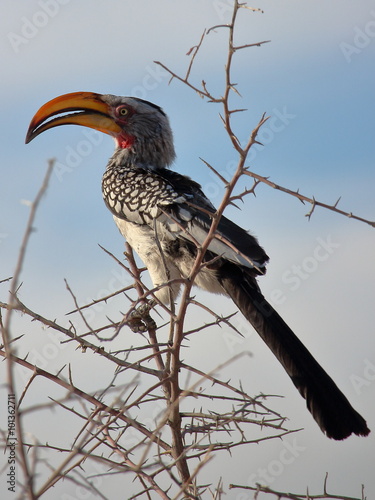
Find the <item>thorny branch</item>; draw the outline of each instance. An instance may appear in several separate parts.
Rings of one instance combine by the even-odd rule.
[[[9,307],[6,314],[4,324],[1,321],[1,330],[4,346],[4,354],[7,364],[7,374],[8,394],[16,395],[16,382],[13,368],[14,350],[10,329],[14,302],[15,304],[17,290],[19,286],[20,275],[24,264],[26,251],[30,237],[33,231],[33,226],[38,208],[42,198],[47,189],[50,177],[52,173],[55,161],[51,159],[48,163],[48,167],[41,186],[35,198],[30,207],[29,217],[21,246],[14,274],[11,283],[9,295]],[[34,487],[34,478],[30,466],[30,462],[27,458],[25,448],[23,445],[23,423],[20,417],[20,413],[16,410],[15,415],[15,425],[19,447],[20,460],[25,478],[24,490],[26,495],[32,500],[35,498]]]
[[[272,439],[281,439],[293,431],[285,427],[286,418],[267,406],[270,395],[249,396],[243,388],[218,376],[221,366],[211,373],[183,361],[184,340],[192,339],[193,333],[212,327],[223,326],[241,334],[232,322],[232,315],[222,317],[191,295],[194,278],[208,264],[204,258],[225,209],[256,189],[260,182],[313,205],[307,217],[319,206],[374,226],[374,223],[338,209],[336,204],[328,205],[278,185],[250,171],[246,164],[249,151],[257,143],[258,132],[268,118],[263,115],[243,146],[234,131],[232,117],[243,109],[231,109],[230,100],[233,93],[240,94],[232,77],[232,61],[237,51],[253,47],[260,47],[268,41],[236,45],[235,40],[235,26],[240,9],[259,11],[235,0],[230,22],[204,31],[198,44],[189,50],[190,61],[185,76],[179,76],[162,63],[158,62],[170,75],[208,100],[223,107],[220,116],[229,138],[238,155],[237,169],[231,179],[227,179],[212,166],[205,162],[224,184],[225,194],[216,212],[207,214],[213,219],[208,236],[201,246],[196,242],[198,254],[190,276],[183,280],[172,280],[154,289],[148,288],[143,280],[143,271],[128,245],[125,252],[126,264],[103,248],[127,273],[132,283],[115,292],[81,305],[80,301],[66,282],[74,307],[69,313],[69,325],[36,312],[21,302],[18,289],[20,273],[39,202],[46,188],[53,164],[51,160],[47,175],[33,204],[15,272],[8,302],[0,302],[0,308],[6,311],[5,324],[0,316],[4,345],[0,347],[0,356],[7,359],[9,392],[14,392],[17,369],[25,370],[29,375],[23,386],[18,402],[17,422],[20,457],[24,478],[19,482],[30,499],[40,498],[53,487],[58,488],[60,484],[78,485],[101,498],[107,498],[92,479],[126,474],[138,480],[140,489],[129,494],[129,498],[144,498],[183,499],[223,498],[223,483],[219,481],[213,492],[210,485],[202,484],[201,472],[214,454]],[[221,96],[212,95],[203,79],[200,87],[190,82],[193,66],[209,33],[224,28],[228,31],[228,45],[223,92]],[[41,335],[55,339],[54,345],[66,347],[70,354],[65,363],[51,362],[51,369],[39,365],[42,355],[35,359],[23,349],[23,335],[11,336],[10,319],[14,312],[20,312],[34,324],[42,326]],[[59,441],[57,429],[54,442],[46,442],[44,436],[27,438],[22,423],[33,415],[57,415],[79,423],[66,429],[63,444]],[[104,388],[89,392],[77,376],[80,372],[73,359],[74,349],[79,349],[79,359],[84,362],[87,357],[101,370],[109,368],[112,372]],[[99,326],[86,319],[86,315],[101,303],[107,305],[122,299],[128,300],[130,309],[115,320],[108,318]],[[171,287],[177,282],[182,285],[182,296],[178,305],[172,304],[168,307],[158,302],[155,293],[163,286]],[[186,324],[188,308],[198,308],[211,318],[209,322],[190,329]],[[246,488],[252,491],[298,500],[306,496],[280,493],[262,486],[250,487],[231,485],[232,488]],[[32,393],[38,392],[41,385],[49,387],[52,395],[32,405],[28,402]],[[138,321],[145,327],[130,337],[129,330],[121,340],[121,349],[113,346],[127,325],[133,326]],[[238,181],[244,175],[254,178],[253,186],[239,194],[234,194]],[[325,483],[323,495],[308,498],[318,498],[354,500],[348,497],[328,495]],[[150,316],[161,310],[162,325],[157,326]],[[6,435],[1,431],[2,447],[6,449]],[[92,476],[84,470],[95,470]]]
[[[303,204],[306,202],[311,204],[311,210],[305,215],[310,219],[316,207],[321,207],[345,216],[365,223],[371,226],[371,227],[375,227],[375,221],[371,221],[363,218],[356,215],[351,212],[348,212],[338,209],[337,206],[341,199],[341,197],[334,203],[330,205],[319,201],[314,198],[307,197],[299,192],[299,190],[295,191],[281,186],[271,181],[267,178],[254,173],[246,169],[243,174],[253,178],[259,183],[263,183],[275,189],[283,192],[291,196],[298,198]]]
[[[362,490],[361,497],[355,497],[343,495],[339,495],[328,493],[327,488],[328,473],[327,473],[324,481],[323,492],[319,494],[313,495],[308,490],[304,493],[299,494],[295,493],[277,491],[269,487],[258,484],[254,487],[250,486],[246,486],[231,484],[229,486],[230,489],[238,489],[252,491],[254,492],[254,499],[261,493],[271,494],[273,496],[277,497],[277,500],[287,499],[288,500],[359,500],[366,500],[364,493],[364,489],[362,485]]]
[[[263,145],[255,139],[260,127],[264,124],[267,119],[264,114],[253,133],[254,135],[249,141],[246,146],[242,148],[239,140],[233,131],[231,123],[231,118],[234,113],[245,111],[242,109],[231,109],[229,103],[229,97],[231,92],[238,94],[237,88],[237,84],[233,83],[230,74],[232,58],[237,50],[253,47],[259,47],[270,41],[265,41],[237,46],[234,43],[234,37],[236,18],[240,8],[250,8],[244,4],[235,2],[231,23],[223,25],[217,25],[203,32],[201,39],[198,45],[189,50],[188,55],[193,54],[185,77],[180,76],[164,64],[159,61],[154,62],[160,66],[171,75],[171,80],[176,79],[196,92],[200,97],[205,98],[212,103],[222,104],[225,112],[220,116],[226,130],[234,148],[235,148],[241,157],[247,156],[250,149],[254,144]],[[192,83],[189,79],[194,61],[203,44],[204,39],[212,31],[219,28],[227,28],[229,31],[229,43],[228,56],[225,71],[226,82],[225,91],[222,97],[215,96],[207,90],[207,85],[205,81],[201,82],[201,88]],[[281,186],[273,182],[268,178],[251,171],[244,164],[240,175],[246,175],[256,179],[257,183],[263,183],[273,188],[281,191],[289,195],[297,198],[303,203],[307,203],[311,204],[311,210],[305,215],[310,219],[316,207],[321,207],[339,214],[365,223],[375,228],[375,222],[356,215],[351,212],[343,211],[337,207],[341,197],[334,204],[329,204],[319,201],[314,197],[307,196],[299,192]],[[212,170],[226,186],[227,182],[219,172],[203,160],[206,165]],[[252,189],[234,197],[233,196],[231,201],[238,199],[249,193],[254,193],[255,184]],[[256,11],[260,9],[250,9]]]

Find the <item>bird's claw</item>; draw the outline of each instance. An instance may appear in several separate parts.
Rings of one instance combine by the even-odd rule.
[[[126,323],[134,333],[143,333],[151,329],[156,329],[157,326],[155,322],[152,318],[149,313],[151,308],[153,304],[145,303],[140,306],[132,311],[128,316]]]

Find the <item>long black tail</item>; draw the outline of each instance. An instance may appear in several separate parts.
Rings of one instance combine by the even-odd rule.
[[[302,396],[306,399],[307,407],[323,432],[330,438],[337,440],[345,439],[353,433],[362,436],[368,435],[370,431],[365,421],[360,414],[356,412],[347,399],[328,375],[313,357],[289,327],[263,296],[254,278],[248,275],[246,271],[234,265],[224,266],[220,270],[220,279],[221,284],[243,314],[262,338],[283,366]]]

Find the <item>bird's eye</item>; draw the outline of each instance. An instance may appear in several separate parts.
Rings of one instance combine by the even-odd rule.
[[[121,107],[118,109],[119,115],[124,116],[128,115],[129,111],[128,108],[125,107]]]

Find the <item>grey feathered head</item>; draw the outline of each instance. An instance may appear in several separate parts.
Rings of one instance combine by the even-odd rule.
[[[104,95],[88,92],[76,92],[57,97],[41,107],[32,120],[26,138],[27,143],[46,130],[60,125],[71,124],[86,126],[108,134],[114,137],[117,148],[117,155],[127,160],[141,164],[147,164],[156,169],[170,166],[175,157],[172,133],[167,116],[159,106],[141,99],[130,97],[123,97],[112,95]]]

